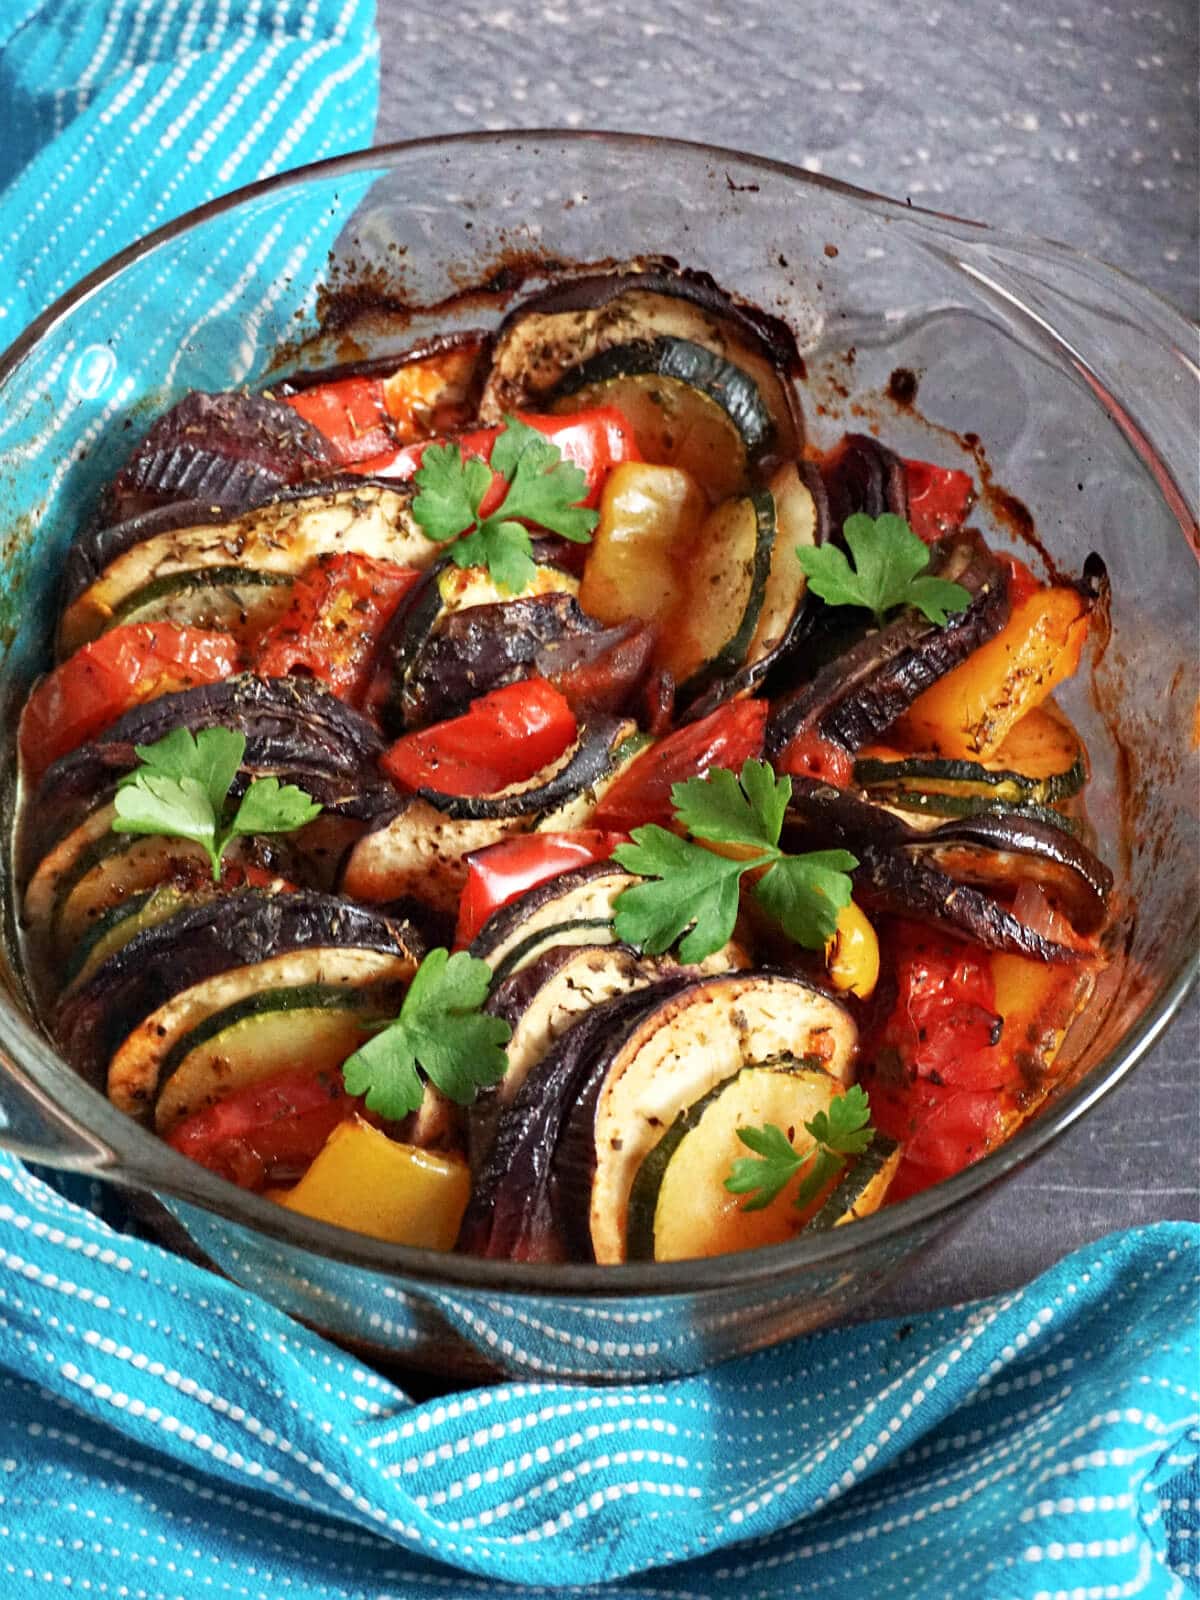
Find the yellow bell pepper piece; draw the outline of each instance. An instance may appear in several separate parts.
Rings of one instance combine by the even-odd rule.
[[[640,462],[620,464],[610,473],[600,503],[598,525],[594,531],[579,594],[581,608],[606,625],[636,618],[663,626],[679,606],[682,590],[679,576],[708,508],[704,493],[687,471],[673,467]]]
[[[1087,605],[1081,596],[1070,588],[1054,587],[1036,591],[1016,605],[1005,628],[919,696],[899,724],[912,748],[933,750],[950,758],[977,759],[992,757],[1016,723],[1050,696],[1058,685],[1077,670],[1088,629]]]
[[[851,902],[838,913],[836,931],[825,947],[826,965],[834,988],[867,999],[873,991],[878,979],[880,964],[879,944],[873,926],[855,902]]]
[[[441,1155],[395,1141],[361,1118],[353,1118],[336,1126],[302,1178],[290,1191],[268,1191],[269,1198],[295,1212],[388,1242],[442,1250],[453,1249],[470,1192],[470,1169],[461,1158]]]

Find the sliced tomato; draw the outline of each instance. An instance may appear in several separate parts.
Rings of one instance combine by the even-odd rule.
[[[932,543],[961,527],[975,497],[973,480],[968,473],[958,469],[946,468],[918,460],[905,460],[910,526],[925,542]]]
[[[312,387],[287,397],[286,403],[302,417],[320,431],[334,448],[340,465],[348,466],[363,462],[394,449],[395,443],[386,406],[383,381],[376,378],[351,377]]]
[[[846,749],[811,729],[802,732],[791,740],[774,764],[778,772],[814,779],[837,788],[847,788],[853,780],[854,758]]]
[[[300,1177],[321,1149],[333,1128],[362,1107],[359,1100],[347,1094],[340,1072],[290,1069],[234,1092],[184,1119],[171,1131],[166,1142],[192,1160],[245,1188],[259,1190],[270,1184],[291,1182]]]
[[[468,946],[491,915],[537,885],[561,874],[596,861],[609,859],[617,845],[627,841],[626,834],[589,829],[566,832],[546,832],[513,837],[474,853],[467,857],[467,881],[460,901],[454,948]]]
[[[229,635],[167,623],[144,623],[117,626],[83,647],[38,683],[24,708],[20,734],[21,751],[31,777],[36,780],[54,760],[104,731],[128,709],[160,694],[225,679],[242,668],[238,644]]]
[[[281,620],[260,637],[251,662],[252,669],[263,677],[280,677],[298,673],[318,679],[351,704],[360,705],[369,686],[375,653],[384,629],[404,596],[421,575],[416,570],[387,563],[349,551],[321,557],[293,586],[291,604]]]
[[[566,417],[519,413],[519,420],[546,436],[559,448],[563,458],[582,469],[587,479],[587,493],[580,503],[590,507],[597,505],[609,469],[621,462],[640,459],[632,429],[617,409],[603,406]],[[406,481],[413,476],[430,441],[422,441],[359,463],[352,470],[366,474]],[[501,428],[474,430],[440,442],[457,443],[464,456],[475,456],[490,462],[492,450]],[[506,483],[497,474],[480,507],[481,515],[489,515],[503,500]]]
[[[654,822],[667,827],[673,819],[672,786],[720,767],[739,772],[746,759],[761,755],[768,705],[760,700],[728,702],[704,718],[665,736],[640,755],[605,794],[592,820],[596,828],[628,832],[640,825]]]
[[[473,703],[464,715],[407,735],[396,741],[380,760],[385,772],[403,789],[410,791],[426,788],[461,796],[489,795],[530,778],[562,755],[576,738],[576,719],[566,699],[545,679],[534,677],[494,690]]]

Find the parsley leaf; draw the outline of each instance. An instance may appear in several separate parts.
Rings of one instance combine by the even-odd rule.
[[[869,1097],[859,1084],[832,1099],[827,1111],[819,1111],[803,1126],[813,1142],[797,1151],[783,1130],[774,1124],[736,1129],[738,1138],[755,1156],[735,1159],[724,1186],[729,1193],[750,1195],[741,1208],[748,1211],[762,1209],[769,1205],[798,1173],[807,1166],[793,1202],[801,1210],[813,1201],[845,1168],[850,1158],[866,1151],[876,1135],[870,1120]]]
[[[598,519],[597,512],[577,504],[587,493],[586,473],[563,459],[559,448],[536,429],[508,414],[492,448],[490,465],[475,456],[464,459],[460,446],[454,443],[427,446],[413,481],[418,491],[412,503],[413,516],[430,538],[438,542],[458,540],[449,553],[459,567],[485,565],[501,590],[514,593],[528,586],[535,570],[527,522],[575,542],[588,542]],[[479,515],[495,474],[507,481],[504,499],[486,518]]]
[[[947,623],[949,613],[962,612],[971,602],[971,594],[963,585],[930,576],[919,576],[929,564],[930,550],[911,530],[905,519],[887,512],[874,519],[860,512],[846,519],[843,530],[854,561],[853,569],[845,554],[833,545],[797,547],[796,556],[808,579],[810,588],[828,604],[861,607],[873,612],[877,625],[882,625],[887,613],[900,605],[912,605],[938,626]]]
[[[847,874],[859,865],[856,857],[841,849],[788,856],[777,845],[792,788],[790,776],[776,776],[767,762],[746,760],[739,777],[724,768],[672,786],[675,817],[695,837],[688,841],[655,824],[633,829],[632,842],[613,851],[618,864],[647,881],[621,892],[614,905],[617,937],[650,953],[662,953],[686,932],[678,951],[684,962],[700,961],[721,947],[732,935],[738,912],[740,883],[743,874],[764,869],[753,890],[758,901],[798,944],[819,950],[835,932],[838,912],[851,902],[852,885]],[[722,855],[693,840],[737,847],[737,856]]]
[[[451,956],[444,947],[430,951],[414,975],[396,1020],[369,1040],[346,1060],[341,1071],[349,1094],[366,1096],[367,1108],[395,1121],[418,1109],[425,1090],[419,1072],[458,1105],[469,1105],[480,1087],[497,1083],[508,1067],[504,1047],[512,1036],[508,1023],[480,1011],[490,992],[491,971],[486,963],[460,951]]]
[[[238,835],[290,832],[313,820],[323,809],[296,785],[281,785],[277,778],[256,779],[250,784],[234,814],[230,816],[229,793],[244,758],[246,740],[243,732],[214,726],[194,735],[186,728],[176,729],[151,746],[134,746],[140,765],[120,780],[115,798],[114,832],[184,838],[201,844],[210,858],[214,883],[221,880],[221,859],[229,842]]]

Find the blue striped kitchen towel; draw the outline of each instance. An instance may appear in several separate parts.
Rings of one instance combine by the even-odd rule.
[[[0,1594],[18,1596],[62,1588],[149,1600],[224,1594],[263,1600],[361,1600],[441,1594],[475,1598],[500,1592],[597,1594],[615,1578],[627,1600],[735,1600],[790,1595],[1047,1600],[1196,1593],[1200,1512],[1197,1298],[1200,1229],[1170,1223],[1113,1236],[1073,1256],[1024,1290],[966,1307],[811,1336],[692,1378],[606,1389],[516,1382],[414,1406],[400,1389],[237,1287],[134,1237],[122,1236],[3,1156],[0,1160]]]
[[[1020,1293],[923,1317],[819,1335],[694,1378],[607,1390],[513,1383],[422,1405],[253,1296],[75,1204],[9,1157],[0,1159],[0,1600],[61,1590],[133,1600],[335,1600],[508,1592],[592,1594],[615,1579],[630,1600],[807,1595],[920,1597],[1179,1596],[1195,1592],[1198,1563],[1197,1231],[1167,1224],[1102,1241]],[[229,187],[370,141],[378,90],[372,6],[356,0],[3,0],[0,20],[0,345],[51,299],[136,236]],[[236,283],[259,305],[285,283],[303,300],[337,218],[228,245],[249,264]],[[198,315],[199,282],[159,285],[160,303],[125,307],[154,340],[186,341]],[[21,433],[25,418],[0,418],[32,472],[90,438]],[[79,381],[99,407],[69,425],[98,429],[131,398],[98,362]]]

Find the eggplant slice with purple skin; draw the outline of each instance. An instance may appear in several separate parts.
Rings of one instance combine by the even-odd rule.
[[[276,776],[305,788],[321,805],[346,817],[370,822],[396,800],[395,791],[376,766],[383,744],[374,724],[314,681],[297,677],[265,679],[245,675],[153,698],[129,710],[95,741],[63,756],[46,770],[25,816],[20,855],[23,872],[30,872],[47,852],[110,796],[119,779],[138,765],[135,747],[153,744],[177,728],[200,729],[218,726],[245,733],[247,742],[242,768],[242,786],[254,776]]]
[[[782,835],[783,848],[795,852],[841,846],[860,858],[854,875],[855,891],[870,907],[934,923],[989,948],[1054,961],[1077,959],[1079,951],[1036,933],[982,888],[1011,896],[1024,880],[1035,883],[1078,933],[1087,936],[1103,925],[1113,878],[1105,864],[1066,828],[1014,812],[955,819],[930,827],[917,827],[865,796],[796,777]]]
[[[907,473],[902,459],[871,435],[846,434],[836,448],[821,460],[819,470],[827,492],[831,522],[836,542],[841,543],[845,521],[852,515],[863,514],[875,518],[887,512],[908,519]]]
[[[586,1013],[529,1072],[516,1095],[498,1119],[487,1154],[473,1172],[472,1194],[462,1220],[457,1249],[483,1257],[536,1262],[572,1260],[573,1251],[558,1190],[556,1152],[569,1124],[578,1113],[581,1089],[595,1074],[595,1062],[644,1010],[685,988],[688,980],[681,976],[630,994],[621,994]]]
[[[54,1034],[64,1054],[91,1083],[103,1083],[113,1053],[140,1023],[182,992],[235,969],[252,968],[292,952],[354,950],[396,957],[414,970],[422,951],[416,932],[373,909],[354,905],[340,897],[303,890],[277,894],[241,890],[191,907],[168,920],[138,933],[65,998],[54,1021]]]
[[[119,522],[152,508],[184,500],[197,500],[235,507],[250,503],[279,487],[330,476],[335,458],[323,435],[288,405],[264,396],[232,391],[212,394],[194,390],[158,419],[113,482],[107,498],[107,521]]]
[[[1003,628],[1011,612],[1006,566],[989,552],[977,534],[967,529],[933,548],[931,574],[963,585],[972,596],[967,608],[939,626],[911,608],[861,638],[818,670],[813,678],[774,702],[765,732],[768,758],[779,757],[793,739],[812,730],[852,753],[884,733],[925,689],[952,669]]]

